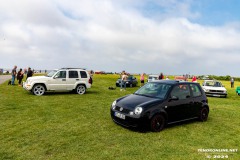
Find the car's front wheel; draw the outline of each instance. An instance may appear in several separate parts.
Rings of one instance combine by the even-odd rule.
[[[154,116],[153,116],[150,122],[150,125],[151,131],[155,132],[159,132],[164,129],[166,120],[164,116],[159,114],[158,114]]]
[[[203,122],[203,121],[207,121],[209,112],[207,108],[205,107],[201,109],[200,112],[199,116],[199,120]]]
[[[40,96],[44,94],[45,92],[45,87],[41,84],[38,84],[34,85],[34,86],[32,90],[32,93],[35,95]]]
[[[83,93],[84,95],[86,91],[86,87],[83,85],[78,85],[76,89],[76,93],[82,95]]]

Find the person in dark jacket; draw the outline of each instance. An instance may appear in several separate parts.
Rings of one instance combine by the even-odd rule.
[[[33,72],[29,66],[27,74],[27,78],[26,79],[30,77],[32,77],[33,73]]]
[[[18,85],[19,83],[19,86],[21,86],[22,80],[24,76],[24,71],[23,73],[22,69],[21,67],[17,74],[17,80],[19,81]]]

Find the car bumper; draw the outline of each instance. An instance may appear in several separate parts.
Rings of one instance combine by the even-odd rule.
[[[28,84],[25,82],[23,82],[23,88],[28,91],[30,91],[32,89],[32,85]]]
[[[209,92],[205,92],[206,96],[219,97],[227,97],[227,93],[217,93]]]
[[[148,123],[148,119],[145,117],[140,117],[138,118],[128,116],[130,115],[123,114],[125,117],[125,119],[120,118],[116,116],[115,117],[115,112],[120,113],[117,111],[115,111],[111,109],[111,117],[112,119],[115,123],[128,128],[133,128],[146,127]]]

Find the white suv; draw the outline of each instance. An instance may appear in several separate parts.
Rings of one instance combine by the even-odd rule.
[[[39,76],[29,77],[26,82],[23,83],[23,88],[29,91],[38,96],[44,95],[43,94],[47,91],[70,91],[75,90],[77,94],[83,94],[85,93],[87,88],[91,88],[92,83],[92,79],[86,70],[77,68],[63,68],[61,69],[52,71],[46,76]]]

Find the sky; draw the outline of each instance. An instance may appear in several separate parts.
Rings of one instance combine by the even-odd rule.
[[[75,67],[86,68],[89,70],[100,70],[108,72],[120,72],[124,70],[131,73],[146,73],[158,74],[162,72],[166,75],[180,75],[184,74],[199,75],[228,75],[240,77],[240,15],[239,11],[240,5],[240,0],[202,0],[198,1],[194,0],[43,0],[39,1],[35,0],[0,0],[0,68],[7,68],[11,69],[15,64],[20,68],[25,68],[30,67],[36,70],[55,69],[65,67]]]

